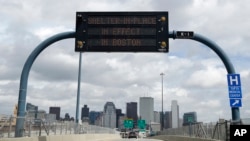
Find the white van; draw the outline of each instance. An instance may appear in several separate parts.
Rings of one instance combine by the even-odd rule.
[[[139,131],[139,135],[138,133],[139,138],[143,138],[146,137],[146,132],[144,131]]]

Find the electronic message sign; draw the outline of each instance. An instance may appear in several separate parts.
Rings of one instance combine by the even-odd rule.
[[[76,27],[75,50],[77,52],[168,52],[169,45],[168,36],[169,31],[168,26],[168,12],[76,12]]]

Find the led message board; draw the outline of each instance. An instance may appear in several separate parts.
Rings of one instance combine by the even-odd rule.
[[[77,52],[168,52],[169,45],[168,36],[168,12],[76,12],[76,27],[75,50]]]

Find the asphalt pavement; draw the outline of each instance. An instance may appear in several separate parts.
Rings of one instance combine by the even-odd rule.
[[[127,139],[129,138],[125,138],[121,139],[116,139],[111,141],[127,141],[125,140],[130,141],[161,141],[163,140],[154,139],[140,138],[133,138]],[[100,141],[101,141],[101,140],[100,139]]]

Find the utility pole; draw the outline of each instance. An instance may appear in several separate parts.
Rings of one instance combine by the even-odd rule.
[[[164,123],[164,121],[163,114],[164,116],[163,111],[163,77],[164,73],[159,74],[162,76],[162,107],[161,120],[161,131],[163,131]]]

